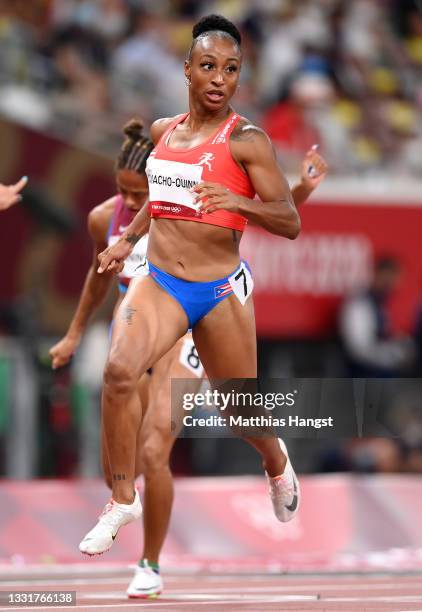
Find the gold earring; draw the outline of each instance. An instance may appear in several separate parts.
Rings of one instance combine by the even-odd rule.
[[[188,88],[191,84],[191,81],[186,75],[185,78],[185,83]]]

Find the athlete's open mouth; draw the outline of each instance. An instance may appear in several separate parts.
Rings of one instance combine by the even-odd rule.
[[[206,97],[210,100],[214,102],[218,102],[222,100],[224,97],[224,93],[218,90],[211,90],[206,92]]]

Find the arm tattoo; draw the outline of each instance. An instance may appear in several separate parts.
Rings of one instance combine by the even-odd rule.
[[[119,481],[126,480],[126,476],[123,472],[123,474],[117,473],[119,474],[113,474],[113,480],[115,481]]]
[[[231,134],[230,139],[236,141],[250,141],[254,139],[258,131],[263,131],[257,127],[250,123],[242,119],[234,128]]]
[[[136,311],[136,309],[130,306],[126,306],[123,311],[122,318],[124,320],[129,324],[127,325],[132,325],[133,321],[133,316]]]
[[[134,245],[138,242],[141,237],[142,236],[134,233],[133,233],[125,236],[125,240],[131,244]]]

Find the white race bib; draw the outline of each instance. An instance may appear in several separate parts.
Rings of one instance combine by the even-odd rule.
[[[250,272],[243,261],[240,266],[236,272],[227,279],[234,292],[237,298],[238,298],[242,305],[244,305],[251,294],[254,286],[252,276]]]
[[[146,234],[136,243],[132,252],[125,261],[123,270],[119,273],[119,277],[124,278],[129,278],[129,279],[141,276],[145,276],[149,274],[148,264],[146,256],[148,243],[148,234]],[[119,240],[120,236],[110,236],[108,243],[110,247]]]
[[[176,205],[182,205],[190,208],[194,210],[198,209],[200,202],[195,203],[196,194],[189,191],[202,180],[203,166],[188,164],[172,161],[157,159],[153,156],[148,158],[146,169],[149,185],[149,196],[150,202],[166,202]]]
[[[180,363],[192,373],[199,378],[202,378],[204,373],[204,369],[198,355],[196,348],[192,339],[190,338],[185,338],[183,344],[180,354]]]

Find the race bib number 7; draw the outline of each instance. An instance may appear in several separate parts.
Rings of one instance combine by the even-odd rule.
[[[254,285],[252,275],[247,267],[243,261],[239,268],[233,275],[228,278],[228,281],[234,292],[237,298],[238,298],[242,305],[244,305],[251,294],[253,290]]]

